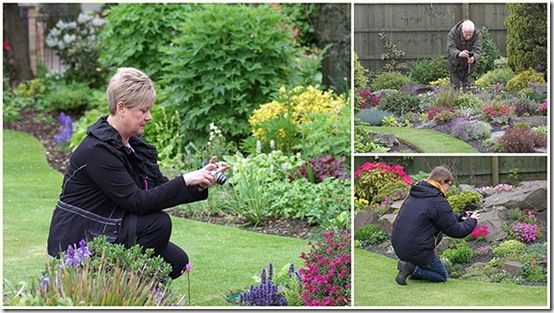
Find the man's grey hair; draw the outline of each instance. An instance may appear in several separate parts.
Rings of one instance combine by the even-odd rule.
[[[475,27],[474,23],[470,20],[466,20],[462,22],[461,26],[461,30],[464,31],[471,31],[471,32],[475,31]]]
[[[141,71],[134,68],[119,68],[110,81],[107,91],[107,95],[110,114],[115,115],[118,103],[122,102],[125,107],[130,108],[137,106],[148,106],[153,104],[156,98],[156,92],[153,83],[149,77]]]

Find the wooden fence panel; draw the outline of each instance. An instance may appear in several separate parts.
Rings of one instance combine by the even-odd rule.
[[[399,157],[383,157],[379,158],[380,161],[391,164],[400,164],[404,166],[406,172],[411,175],[418,173],[419,171],[430,172],[435,166],[444,165],[451,169],[454,176],[456,184],[464,183],[481,186],[493,184],[493,164],[491,156],[479,156],[475,157],[465,156],[456,157],[446,156],[428,156],[411,158]],[[516,156],[498,156],[499,183],[514,183],[514,172],[518,176],[517,181],[532,180],[547,180],[547,158],[542,156],[530,156],[526,157]],[[374,157],[355,157],[355,169],[365,162],[375,161]]]
[[[372,70],[376,70],[384,64],[379,58],[384,51],[383,44],[379,37],[379,33],[384,32],[389,39],[396,43],[398,48],[406,52],[403,62],[408,62],[423,58],[428,58],[446,55],[447,33],[453,25],[464,18],[468,18],[474,21],[477,27],[485,26],[490,30],[491,36],[502,54],[506,54],[506,30],[503,24],[507,13],[506,4],[498,3],[474,3],[470,4],[442,3],[433,3],[431,4],[356,4],[354,11],[354,48],[364,66]]]

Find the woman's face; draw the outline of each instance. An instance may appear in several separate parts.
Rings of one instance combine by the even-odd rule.
[[[445,181],[441,183],[443,189],[445,193],[448,192],[452,183],[451,181]]]
[[[125,108],[122,117],[122,125],[123,123],[125,133],[129,136],[139,136],[143,134],[147,123],[152,119],[151,110],[152,104],[147,105],[138,105],[131,108]]]

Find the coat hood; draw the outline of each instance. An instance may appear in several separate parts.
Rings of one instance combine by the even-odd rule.
[[[425,198],[442,196],[444,197],[443,193],[438,189],[430,184],[424,181],[420,181],[410,189],[410,195],[416,198]]]
[[[103,116],[105,117],[100,117],[96,123],[90,126],[87,130],[88,135],[96,138],[101,141],[108,143],[119,149],[122,145],[122,139],[118,131],[110,125],[107,121],[107,116]]]

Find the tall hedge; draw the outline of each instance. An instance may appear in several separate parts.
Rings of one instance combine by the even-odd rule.
[[[515,73],[530,68],[534,68],[539,65],[546,69],[547,61],[547,3],[509,3],[507,6],[509,12],[504,23],[507,29],[507,50],[508,64]]]
[[[226,137],[237,141],[249,135],[248,119],[253,109],[269,100],[269,96],[281,86],[286,85],[290,72],[289,64],[294,52],[291,34],[278,12],[266,5],[255,6],[235,5],[205,5],[202,10],[196,10],[191,13],[178,31],[181,35],[173,41],[164,56],[164,76],[161,84],[167,87],[164,92],[165,103],[177,109],[181,113],[182,130],[187,140],[198,142],[208,137],[208,125],[213,122],[220,128]]]
[[[141,4],[123,3],[110,7],[107,14],[107,22],[99,37],[102,48],[100,60],[104,66],[111,66],[113,70],[118,67],[134,67],[144,72],[152,78],[155,82],[161,77],[162,69],[160,58],[162,47],[168,46],[178,34],[179,29],[178,25],[187,19],[187,13],[197,6],[189,4],[160,4],[147,3]]]

